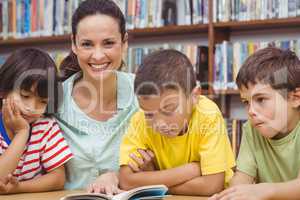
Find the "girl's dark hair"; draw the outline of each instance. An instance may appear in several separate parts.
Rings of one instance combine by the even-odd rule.
[[[125,39],[126,29],[125,25],[126,23],[125,18],[122,12],[115,2],[111,0],[87,0],[83,2],[79,5],[79,6],[75,11],[72,17],[72,36],[74,44],[75,46],[75,40],[77,32],[78,25],[80,21],[86,17],[91,16],[98,14],[101,14],[109,16],[117,20],[119,24],[119,28],[121,35],[123,41]],[[71,51],[69,55],[64,59],[60,65],[60,69],[62,74],[62,80],[66,79],[76,72],[80,71],[80,67],[78,62],[77,60],[77,56]]]
[[[36,91],[38,96],[42,98],[48,98],[48,102],[47,109],[45,114],[49,115],[57,112],[60,100],[59,99],[59,94],[61,94],[62,88],[61,82],[58,81],[58,77],[56,65],[50,56],[45,52],[39,49],[35,48],[23,48],[25,49],[20,49],[12,53],[1,67],[0,70],[0,107],[2,107],[2,99],[6,97],[6,95],[14,90],[19,89],[30,91],[31,87],[36,84]]]

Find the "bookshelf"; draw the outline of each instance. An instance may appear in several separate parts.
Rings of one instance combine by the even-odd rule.
[[[198,25],[194,25],[168,26],[156,28],[145,28],[141,29],[141,28],[130,30],[128,30],[129,39],[129,43],[138,40],[153,38],[158,37],[175,36],[202,34],[208,34],[208,25],[204,24],[200,24]],[[69,44],[71,41],[71,37],[70,33],[65,35],[53,36],[49,36],[31,37],[19,39],[0,39],[0,48],[4,48],[14,46],[18,47],[24,45],[36,45],[34,44],[44,45],[49,43],[56,44],[62,43],[65,44]]]
[[[262,30],[278,28],[295,28],[299,27],[300,23],[300,17],[290,17],[292,18],[278,19],[271,19],[259,20],[243,21],[225,22],[221,22],[213,23],[213,26],[217,29],[226,29],[226,31],[248,30],[255,30],[262,29]]]
[[[297,33],[300,40],[300,15],[287,18],[276,18],[259,20],[255,19],[244,21],[233,20],[233,21],[228,20],[225,22],[220,20],[216,20],[215,9],[216,5],[212,4],[220,0],[202,0],[207,3],[202,6],[207,6],[207,16],[203,17],[204,22],[207,18],[207,23],[196,24],[186,25],[172,25],[156,27],[134,28],[128,30],[129,42],[129,46],[142,46],[146,43],[161,42],[170,42],[175,41],[175,44],[178,39],[184,40],[188,40],[192,38],[199,38],[206,41],[208,49],[208,83],[214,82],[216,47],[224,41],[231,41],[235,34],[238,33],[243,36],[245,35],[252,36],[252,34],[260,31],[267,35],[274,32],[280,32],[279,34],[284,35],[291,32]],[[33,37],[27,37],[20,39],[7,38],[7,39],[0,38],[0,54],[7,54],[17,48],[32,46],[39,47],[48,50],[56,51],[62,49],[70,50],[71,42],[71,34],[60,35]],[[229,89],[215,89],[212,84],[206,89],[202,89],[202,93],[210,98],[214,99],[220,107],[223,113],[225,118],[245,118],[245,114],[240,114],[240,110],[243,110],[239,98],[239,94],[238,90],[233,88]],[[240,137],[241,127],[241,123],[236,121],[228,122],[231,125],[231,140],[236,151],[235,145],[239,144]],[[186,1],[178,0],[181,3],[180,6],[186,5]],[[191,0],[195,2],[198,0]],[[180,9],[184,10],[182,6]]]
[[[216,44],[225,40],[229,41],[231,34],[238,31],[243,31],[246,35],[248,31],[283,29],[299,29],[300,21],[300,16],[281,19],[269,19],[261,20],[239,21],[215,22],[213,18],[213,12],[214,5],[212,0],[208,0],[208,24],[185,25],[175,26],[177,25],[166,26],[155,28],[137,28],[128,30],[129,38],[129,45],[132,43],[141,43],[145,40],[159,39],[163,38],[167,42],[173,38],[185,36],[203,37],[207,39],[208,43],[208,58],[209,56],[208,65],[208,82],[214,82],[213,72],[215,63],[214,64],[215,55],[214,53]],[[16,48],[27,46],[38,46],[47,48],[49,46],[61,46],[67,48],[70,46],[71,38],[69,33],[65,35],[33,37],[18,39],[0,39],[0,53],[7,53]],[[213,96],[226,95],[224,96],[238,95],[238,91],[233,89],[223,90],[215,90],[211,87],[209,87],[205,94]]]

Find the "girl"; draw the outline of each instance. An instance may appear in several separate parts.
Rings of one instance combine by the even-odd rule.
[[[0,106],[2,110],[0,116],[0,194],[50,191],[64,188],[65,176],[64,164],[73,156],[56,122],[50,115],[56,111],[58,104],[59,84],[55,64],[48,54],[38,49],[32,48],[28,48],[15,51],[0,68]]]

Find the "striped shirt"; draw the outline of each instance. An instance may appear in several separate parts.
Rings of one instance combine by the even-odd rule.
[[[18,164],[18,165],[13,174],[20,181],[30,180],[35,177],[38,177],[65,164],[69,160],[73,157],[73,155],[67,144],[57,123],[54,118],[44,118],[38,120],[31,125],[31,134],[27,144]],[[0,133],[0,155],[2,155],[8,147],[8,145],[4,139],[3,135],[4,134]]]

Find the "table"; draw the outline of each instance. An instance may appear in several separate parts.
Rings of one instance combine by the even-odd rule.
[[[10,195],[0,195],[0,200],[58,200],[62,197],[68,194],[81,193],[82,193],[82,191],[74,190],[64,190],[60,191],[49,192],[39,193],[29,193]],[[170,196],[165,199],[167,200],[207,200],[207,197],[201,197],[183,196]]]

